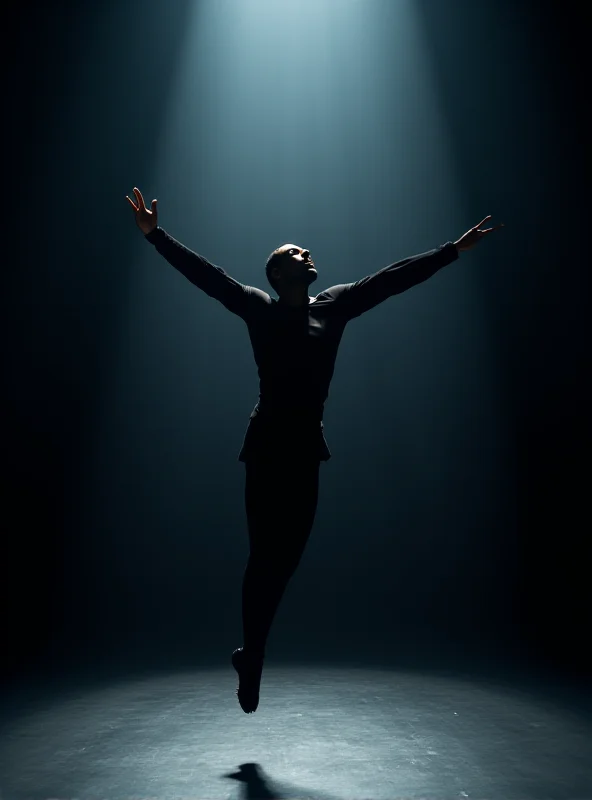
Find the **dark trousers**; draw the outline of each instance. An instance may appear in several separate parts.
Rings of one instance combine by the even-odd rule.
[[[263,656],[268,636],[275,615],[288,583],[299,563],[312,529],[318,502],[319,476],[320,462],[316,460],[298,458],[283,462],[274,459],[264,462],[246,461],[245,500],[250,550],[243,581],[242,594],[243,642],[245,650]]]

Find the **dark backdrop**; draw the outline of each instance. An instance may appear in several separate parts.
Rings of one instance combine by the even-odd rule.
[[[147,300],[147,328],[168,340],[156,352],[146,344],[147,367],[124,395],[110,392],[115,350],[126,326],[126,305],[134,291],[129,262],[139,257],[159,276],[169,269],[141,240],[122,198],[149,173],[188,6],[187,0],[167,6],[165,23],[159,2],[91,6],[69,3],[15,5],[7,35],[4,76],[3,261],[3,670],[7,677],[63,658],[108,658],[122,652],[223,654],[240,642],[240,581],[247,550],[242,508],[242,467],[235,459],[257,388],[242,324],[180,282],[173,289],[228,334],[200,347],[199,388],[182,389],[193,357],[169,365],[166,355],[200,337],[200,329],[166,330],[157,292]],[[459,383],[453,396],[434,393],[424,405],[427,454],[412,463],[404,411],[391,412],[409,366],[401,355],[370,415],[360,377],[381,386],[383,363],[365,359],[356,339],[377,340],[390,311],[385,308],[346,335],[328,411],[327,433],[334,457],[322,470],[322,500],[310,552],[286,602],[275,638],[276,653],[299,637],[313,646],[349,647],[362,634],[371,642],[429,640],[517,648],[540,662],[581,674],[591,667],[585,638],[590,609],[586,368],[590,158],[583,126],[586,106],[584,24],[571,4],[490,2],[426,2],[417,3],[469,213],[461,227],[439,237],[453,238],[490,211],[507,226],[495,243],[485,243],[469,256],[480,273],[480,297],[503,411],[504,426],[483,430],[478,391],[463,399],[463,365],[454,364]],[[363,274],[436,243],[425,237],[397,246],[385,241],[376,258],[363,263]],[[222,234],[210,236],[208,257],[231,265],[240,256]],[[455,290],[436,284],[410,301],[416,310]],[[358,261],[330,283],[360,278]],[[479,468],[482,447],[497,450],[485,472]],[[108,19],[110,27],[108,52],[96,45]],[[466,431],[459,439],[442,431],[443,423]],[[236,275],[265,288],[261,273]],[[410,201],[410,216],[422,215],[421,197]],[[266,231],[270,251],[281,232]],[[200,250],[198,231],[185,243]],[[164,227],[177,234],[171,212]],[[333,238],[352,233],[334,225]]]

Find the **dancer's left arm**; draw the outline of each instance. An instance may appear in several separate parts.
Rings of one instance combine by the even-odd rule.
[[[367,276],[356,282],[332,287],[325,292],[337,301],[348,318],[356,317],[387,299],[425,281],[442,268],[456,260],[461,253],[472,248],[483,238],[495,230],[503,227],[503,223],[487,228],[481,227],[492,218],[489,214],[477,225],[469,230],[455,242],[449,242],[427,252],[406,258],[390,265],[373,274]]]

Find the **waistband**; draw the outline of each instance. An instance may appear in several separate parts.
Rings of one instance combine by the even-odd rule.
[[[310,424],[316,423],[323,427],[323,410],[298,407],[293,407],[275,408],[267,406],[264,407],[257,405],[250,414],[250,419],[268,420],[271,422],[284,422]]]

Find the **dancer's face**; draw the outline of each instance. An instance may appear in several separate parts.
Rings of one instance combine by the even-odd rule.
[[[302,284],[309,285],[317,279],[318,275],[314,263],[310,257],[310,251],[293,244],[286,244],[277,249],[281,256],[281,261],[279,267],[273,267],[272,274],[275,279],[286,285]]]

